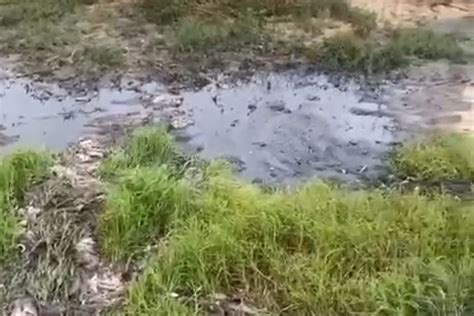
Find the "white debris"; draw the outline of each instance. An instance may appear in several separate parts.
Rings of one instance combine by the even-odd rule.
[[[187,117],[177,117],[172,120],[171,124],[174,129],[182,129],[194,124],[194,121],[191,119]]]
[[[38,310],[33,301],[34,300],[28,299],[17,299],[12,305],[12,309],[10,315],[11,316],[37,316],[39,315]]]
[[[95,251],[95,242],[91,237],[87,237],[81,239],[75,246],[79,262],[84,265],[87,270],[91,270],[95,268],[99,265],[99,260],[97,255]]]
[[[152,100],[152,104],[156,106],[165,107],[180,107],[183,101],[183,97],[169,94],[163,94],[156,97]]]

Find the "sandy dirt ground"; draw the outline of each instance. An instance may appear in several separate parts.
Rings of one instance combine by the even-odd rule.
[[[413,25],[422,24],[433,20],[451,18],[459,18],[467,16],[474,16],[474,1],[470,0],[350,0],[353,5],[375,12],[381,21],[388,22],[395,25],[405,24]]]

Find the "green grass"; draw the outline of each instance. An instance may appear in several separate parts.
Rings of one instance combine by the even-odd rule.
[[[181,160],[181,156],[177,150],[173,140],[164,127],[158,126],[159,127],[148,128],[135,130],[130,136],[129,140],[124,147],[112,152],[110,156],[104,161],[101,167],[101,174],[105,177],[111,176],[124,170],[128,171],[129,168],[142,167],[148,167],[166,165],[172,169]]]
[[[407,65],[408,61],[404,53],[398,47],[389,45],[385,46],[382,44],[374,42],[369,39],[365,39],[349,34],[342,34],[326,39],[321,48],[317,48],[316,55],[316,59],[324,66],[334,70],[359,71],[369,74],[387,71]]]
[[[237,20],[200,20],[192,17],[180,19],[176,26],[175,35],[179,51],[185,52],[217,50],[228,50],[234,47],[238,47],[242,45],[255,43],[259,38],[259,33],[260,26],[257,20],[253,18],[251,14],[241,14]]]
[[[90,64],[89,68],[93,67],[97,65],[101,71],[102,70],[111,68],[118,67],[124,64],[125,58],[122,50],[119,48],[112,45],[100,44],[91,45],[85,46],[80,57],[78,62]]]
[[[446,59],[454,61],[460,61],[463,59],[464,53],[455,36],[448,34],[437,34],[432,31],[425,29],[403,29],[394,32],[392,40],[393,41],[392,45],[396,47],[409,56],[414,56],[423,59],[429,59],[433,60],[440,59]]]
[[[94,30],[91,22],[87,20],[87,14],[86,7],[97,2],[96,0],[29,0],[9,1],[3,5],[0,0],[0,37],[1,41],[0,50],[4,53],[23,53],[22,64],[26,68],[49,71],[67,65],[74,66],[78,74],[91,73],[123,65],[125,60],[122,50],[117,47],[116,43],[108,38],[99,40],[93,36]]]
[[[79,5],[92,4],[96,2],[96,0],[18,0],[14,1],[2,0],[0,4],[3,8],[0,12],[0,27],[12,27],[20,24],[33,23],[46,20],[53,21],[57,21],[65,15],[74,12]]]
[[[145,129],[130,139],[131,149],[122,150],[121,159],[128,161],[121,169],[109,167],[111,182],[107,205],[99,226],[103,240],[103,249],[110,258],[126,261],[141,258],[150,245],[158,246],[143,273],[132,285],[123,313],[127,315],[194,315],[209,307],[205,302],[210,295],[217,293],[242,297],[246,303],[274,314],[303,315],[457,315],[470,314],[474,308],[474,250],[472,226],[474,222],[473,203],[444,195],[425,196],[418,193],[401,193],[394,191],[351,191],[317,182],[294,188],[268,191],[237,179],[225,164],[214,162],[200,167],[195,177],[188,177],[169,168],[169,160],[178,155],[164,129]],[[457,170],[472,169],[472,160],[455,158],[454,148],[467,149],[465,145],[442,142],[419,147],[420,157],[433,157],[431,146],[439,146],[451,154],[444,161]],[[130,152],[146,153],[135,160]],[[401,164],[396,166],[401,174],[405,170]]]
[[[452,136],[438,136],[426,141],[409,144],[405,145],[392,156],[392,164],[396,173],[399,177],[430,182],[438,182],[456,180],[465,180],[474,182],[474,139],[470,136],[450,135]]]
[[[415,57],[419,59],[429,59],[434,60],[441,59],[445,59],[456,62],[462,61],[465,55],[456,38],[448,34],[441,35],[425,29],[401,29],[392,32],[389,37],[383,40],[376,40],[371,37],[362,37],[356,34],[341,34],[326,39],[321,46],[316,48],[316,51],[310,49],[308,55],[330,69],[338,70],[359,71],[369,74],[388,71],[408,65],[411,58]]]
[[[270,34],[265,34],[263,26],[273,18],[278,18],[299,21],[309,17],[329,17],[351,23],[358,34],[366,36],[376,25],[374,15],[356,8],[352,8],[346,0],[294,0],[290,1],[274,0],[257,1],[253,0],[231,0],[209,1],[181,0],[146,0],[141,3],[143,11],[148,20],[159,25],[172,25],[174,29],[174,38],[179,49],[187,52],[209,50],[209,49],[230,50],[250,44],[260,44]]]
[[[142,167],[132,169],[122,174],[108,196],[106,209],[101,218],[101,223],[104,248],[109,256],[115,259],[126,259],[139,255],[143,248],[143,244],[151,244],[167,234],[174,223],[181,217],[192,214],[196,209],[194,202],[196,192],[190,184],[174,177],[173,173],[165,166],[152,168]]]
[[[0,164],[0,264],[10,259],[15,246],[18,233],[18,220],[16,216],[14,208],[22,204],[25,192],[31,184],[45,174],[50,161],[48,156],[28,151],[15,153],[3,159]]]
[[[149,314],[166,303],[168,293],[174,292],[193,301],[213,293],[239,294],[260,307],[264,307],[277,314],[284,310],[289,314],[342,315],[360,313],[382,313],[393,315],[419,312],[432,315],[443,311],[464,312],[472,308],[472,282],[462,283],[462,277],[472,278],[474,270],[470,227],[474,222],[474,217],[469,208],[463,209],[457,202],[444,197],[431,200],[415,195],[385,195],[379,192],[365,193],[351,193],[337,190],[322,184],[310,185],[294,191],[266,195],[256,188],[222,177],[211,178],[210,193],[205,196],[206,206],[201,212],[187,220],[185,225],[173,233],[147,271],[131,289],[128,314]]]

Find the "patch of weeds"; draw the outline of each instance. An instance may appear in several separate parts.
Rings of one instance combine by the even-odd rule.
[[[89,45],[84,48],[83,52],[80,56],[80,62],[82,63],[91,64],[91,68],[95,65],[102,69],[111,68],[120,66],[124,63],[125,59],[123,53],[121,49],[113,46],[105,45]]]
[[[374,41],[360,38],[352,34],[340,34],[326,39],[321,48],[317,50],[316,55],[317,60],[321,62],[326,67],[337,70],[342,69],[352,71],[361,71],[368,74],[391,70],[403,66],[408,63],[402,51],[396,47],[380,45]]]
[[[201,51],[205,51],[211,49],[227,49],[244,44],[251,44],[258,39],[257,31],[259,28],[258,20],[256,20],[249,14],[239,16],[236,20],[201,20],[193,17],[181,19],[176,26],[176,39],[178,46],[181,51],[191,52],[196,50]]]
[[[152,22],[159,24],[166,24],[177,21],[181,17],[182,17],[189,7],[192,1],[184,0],[144,0],[141,4],[144,11],[146,17]]]
[[[338,70],[360,71],[368,74],[393,70],[405,66],[409,64],[409,57],[417,57],[421,59],[440,59],[445,58],[454,61],[462,61],[464,54],[462,49],[457,42],[455,38],[450,35],[437,35],[431,31],[420,29],[412,30],[402,29],[393,32],[391,36],[383,40],[376,40],[370,37],[366,38],[359,36],[361,34],[340,34],[326,39],[321,46],[309,51],[308,56],[313,59],[315,58],[326,66],[333,69]],[[359,30],[366,35],[366,30]]]
[[[104,249],[109,257],[124,260],[135,257],[143,250],[143,244],[152,244],[167,234],[178,220],[198,211],[194,203],[195,193],[191,185],[184,180],[177,179],[171,171],[165,166],[149,168],[140,167],[129,170],[121,175],[110,190],[107,202],[106,210],[101,218],[100,224],[103,240]]]
[[[133,145],[143,156],[122,152],[120,160],[129,161],[132,156],[140,156],[134,163],[122,164],[123,172],[117,174],[108,197],[108,204],[99,227],[103,237],[103,247],[110,257],[123,260],[139,258],[147,246],[159,244],[159,252],[150,260],[143,274],[131,287],[124,315],[193,315],[209,308],[209,298],[218,292],[233,298],[236,294],[245,302],[274,314],[322,315],[375,314],[470,314],[473,309],[474,247],[472,243],[474,219],[471,203],[440,194],[425,196],[418,193],[401,193],[394,191],[349,191],[321,183],[311,183],[297,188],[265,191],[261,188],[238,180],[226,165],[216,162],[201,167],[202,180],[198,186],[160,162],[170,159],[168,154],[150,154],[168,151],[173,142],[159,131],[159,141],[149,141],[153,134],[149,128],[139,146]],[[457,157],[456,148],[466,148],[467,143],[442,142],[438,145],[447,151],[440,154],[440,149],[426,154],[432,157],[446,157],[443,163],[472,166],[472,160]],[[425,170],[417,167],[410,171]]]
[[[375,14],[367,11],[356,8],[352,8],[346,20],[351,23],[355,33],[359,36],[366,37],[375,29],[377,25],[376,18]]]
[[[23,55],[22,62],[25,67],[40,71],[60,68],[65,65],[71,65],[76,66],[79,72],[88,73],[122,65],[124,61],[124,57],[120,49],[103,43],[90,36],[94,32],[88,20],[84,21],[87,14],[84,9],[85,5],[93,4],[97,0],[19,0],[5,6],[4,16],[0,12],[0,24],[4,25],[0,28],[1,50],[6,53],[19,53]],[[89,35],[86,40],[85,34]]]
[[[392,36],[392,46],[396,47],[406,54],[406,55],[415,56],[421,59],[446,59],[454,61],[461,61],[464,55],[463,51],[454,35],[446,34],[437,34],[430,30],[424,29],[402,29],[394,32]]]
[[[199,200],[195,195],[200,184],[192,180],[200,173],[198,168],[199,162],[192,159],[185,160],[184,156],[177,150],[173,140],[163,126],[142,128],[134,131],[127,143],[104,161],[101,167],[101,175],[113,183],[109,188],[109,193],[106,210],[101,218],[100,224],[104,245],[104,250],[110,257],[123,260],[140,255],[143,250],[143,242],[146,238],[147,243],[151,243],[166,235],[180,218],[185,218],[199,211]]]
[[[376,26],[374,15],[350,6],[346,0],[299,0],[291,1],[269,0],[261,1],[249,0],[237,1],[231,0],[209,1],[175,0],[145,0],[142,4],[145,16],[151,21],[158,24],[175,25],[176,33],[176,40],[180,48],[185,51],[196,49],[200,50],[218,47],[229,50],[239,45],[252,43],[258,38],[263,36],[263,26],[271,19],[276,17],[300,21],[304,18],[327,16],[351,23],[358,34],[366,36]]]
[[[333,18],[350,23],[358,35],[368,35],[376,26],[376,17],[373,13],[357,8],[350,6],[348,2],[344,0],[333,0],[313,1],[309,0],[302,7],[302,14],[309,14],[314,17],[328,15]]]
[[[463,136],[454,135],[450,136],[441,136],[435,137],[430,140],[407,145],[403,147],[394,154],[391,162],[395,172],[400,178],[409,178],[420,181],[435,182],[440,182],[454,180],[466,180],[474,182],[474,138],[467,136]]]
[[[2,5],[2,9],[0,12],[0,26],[7,27],[11,27],[23,23],[33,23],[46,20],[53,22],[58,20],[66,14],[74,12],[77,6],[87,4],[92,4],[96,2],[96,0],[17,0],[4,4],[0,3]]]
[[[178,43],[179,49],[183,51],[204,50],[210,47],[214,48],[214,45],[224,43],[229,39],[231,32],[231,23],[215,22],[205,22],[192,18],[187,18],[180,21],[176,27],[176,39]]]
[[[31,184],[45,175],[50,162],[50,160],[48,156],[34,152],[25,151],[23,152],[17,152],[3,159],[0,165],[0,263],[8,260],[15,245],[19,227],[14,208],[22,203],[25,192]]]
[[[110,177],[119,173],[128,168],[158,166],[165,165],[172,167],[182,160],[181,156],[176,147],[173,140],[164,127],[160,126],[139,129],[135,130],[124,147],[112,153],[103,163],[101,167],[101,174],[105,177]]]
[[[199,215],[190,217],[172,232],[147,271],[131,289],[127,314],[143,314],[168,306],[170,293],[177,293],[184,307],[200,306],[204,299],[214,293],[236,294],[273,313],[337,315],[377,313],[402,314],[408,310],[417,313],[435,314],[443,309],[454,313],[468,311],[472,306],[468,293],[474,290],[471,282],[459,283],[460,275],[472,280],[474,274],[473,247],[469,240],[473,237],[470,227],[474,222],[474,214],[453,199],[441,196],[431,199],[415,194],[401,195],[394,193],[387,195],[380,192],[346,192],[321,184],[312,184],[290,192],[265,193],[253,186],[242,183],[225,175],[217,173],[210,177],[206,191],[200,195],[205,204]]]

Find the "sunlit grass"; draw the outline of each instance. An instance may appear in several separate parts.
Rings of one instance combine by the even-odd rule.
[[[237,179],[225,164],[215,162],[200,166],[198,182],[168,167],[169,158],[178,155],[164,129],[145,129],[130,139],[133,149],[145,153],[148,158],[138,159],[132,164],[124,164],[126,171],[112,168],[109,177],[113,179],[106,208],[99,227],[104,240],[103,249],[110,258],[126,261],[141,258],[146,249],[156,249],[144,272],[131,287],[124,313],[130,315],[192,315],[206,308],[204,299],[215,293],[223,293],[229,296],[237,295],[253,305],[274,314],[317,315],[379,314],[387,315],[437,314],[468,314],[474,309],[474,285],[473,232],[474,216],[472,203],[449,196],[376,190],[352,191],[317,182],[293,188],[268,191]],[[471,161],[458,158],[452,150],[466,148],[449,142],[442,142],[418,147],[419,152],[434,146],[452,154],[445,161],[458,170],[469,168]],[[122,149],[122,158],[130,162],[130,149]],[[163,155],[160,143],[174,152]],[[400,163],[398,171],[405,172],[405,163]],[[136,142],[144,134],[147,141]],[[424,155],[429,158],[434,154],[429,150]],[[401,153],[393,159],[402,159]],[[456,172],[450,178],[461,174]]]
[[[146,129],[141,129],[134,131],[125,146],[115,151],[106,159],[102,165],[101,170],[102,175],[106,177],[117,173],[128,168],[148,166],[156,166],[167,165],[172,168],[181,158],[170,135],[167,133],[165,128],[160,126]]]

